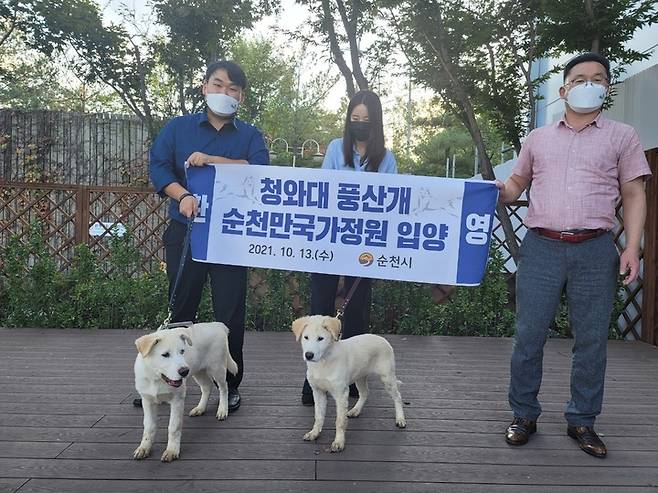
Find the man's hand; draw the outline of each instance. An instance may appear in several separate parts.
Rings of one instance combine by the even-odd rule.
[[[231,159],[221,156],[215,156],[209,155],[199,152],[193,152],[188,158],[186,162],[189,166],[194,166],[198,167],[203,166],[209,164],[248,164],[248,161],[243,159]]]
[[[196,166],[198,167],[203,166],[210,162],[210,156],[199,151],[193,153],[188,157],[186,161],[189,166]]]
[[[501,203],[508,203],[516,201],[522,193],[527,187],[530,181],[517,175],[513,174],[504,182],[495,179],[495,184],[499,191],[499,197],[498,201]]]
[[[179,212],[184,216],[188,218],[191,217],[196,216],[198,212],[198,206],[196,198],[194,195],[185,195],[179,202]]]
[[[619,272],[621,277],[623,277],[623,284],[627,285],[635,281],[638,275],[640,266],[639,251],[634,248],[626,248],[620,256],[620,263]]]

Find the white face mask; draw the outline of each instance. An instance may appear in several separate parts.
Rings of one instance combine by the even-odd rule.
[[[239,101],[233,97],[220,93],[208,93],[206,96],[206,103],[211,111],[218,116],[224,118],[233,116],[237,112],[239,105]]]
[[[603,85],[587,82],[572,88],[567,95],[567,103],[572,110],[578,113],[591,113],[601,108],[605,99],[606,89]]]

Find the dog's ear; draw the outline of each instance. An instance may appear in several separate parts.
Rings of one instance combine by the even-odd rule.
[[[136,339],[135,344],[139,353],[143,356],[147,356],[152,349],[154,345],[158,343],[161,339],[155,334],[148,334]]]
[[[298,342],[300,338],[303,331],[307,324],[309,318],[310,317],[306,316],[293,321],[291,329],[295,336]]]
[[[135,344],[139,353],[143,356],[147,356],[155,345],[162,339],[156,335],[158,334],[152,333],[154,334],[148,334],[141,337],[136,340]]]
[[[189,347],[193,346],[191,338],[186,333],[182,333],[180,336],[180,337]]]
[[[339,341],[341,330],[341,320],[336,317],[326,317],[324,323],[326,327],[331,333],[335,341]]]

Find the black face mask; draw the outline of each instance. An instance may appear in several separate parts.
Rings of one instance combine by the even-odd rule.
[[[357,141],[363,142],[367,141],[370,135],[370,122],[360,121],[349,121],[349,129],[353,139]]]

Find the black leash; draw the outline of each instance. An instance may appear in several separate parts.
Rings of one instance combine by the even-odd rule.
[[[171,329],[177,327],[187,327],[194,323],[190,321],[186,322],[177,322],[171,323],[172,314],[177,290],[182,274],[189,247],[191,233],[194,221],[194,215],[187,218],[187,227],[184,239],[183,248],[172,290],[169,301],[168,310],[168,315],[157,330]]]
[[[347,294],[342,305],[337,312],[336,317],[337,318],[342,321],[346,309],[362,278],[358,276],[355,280]]]

